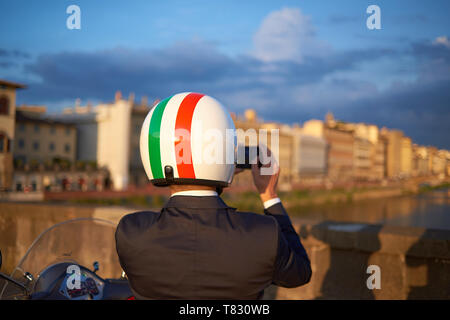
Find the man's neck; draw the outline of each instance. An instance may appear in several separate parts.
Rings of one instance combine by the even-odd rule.
[[[216,188],[212,186],[192,185],[170,185],[171,196],[178,195],[217,195]]]
[[[219,194],[215,191],[211,190],[184,190],[186,191],[182,191],[176,192],[171,194],[171,197],[176,196],[216,196]]]

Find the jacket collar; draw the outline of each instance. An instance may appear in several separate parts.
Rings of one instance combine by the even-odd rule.
[[[204,209],[208,208],[210,209],[214,208],[219,209],[221,208],[226,209],[235,209],[226,205],[224,201],[218,196],[193,196],[175,195],[170,197],[163,208],[193,208]]]

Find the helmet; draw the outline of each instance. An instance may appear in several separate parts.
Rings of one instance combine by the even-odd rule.
[[[141,130],[140,141],[140,154],[146,174],[152,183],[157,186],[166,186],[172,184],[194,184],[215,186],[219,188],[226,187],[231,183],[235,168],[236,146],[235,127],[230,115],[222,105],[212,97],[197,93],[187,92],[173,95],[159,102],[155,107],[150,110],[145,119]]]

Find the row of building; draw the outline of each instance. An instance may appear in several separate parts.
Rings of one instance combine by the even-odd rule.
[[[389,180],[396,180],[422,176],[450,176],[450,151],[438,149],[432,146],[421,146],[416,144],[400,130],[381,129],[374,125],[362,123],[351,123],[335,120],[331,113],[327,114],[324,120],[311,120],[304,122],[303,126],[297,125],[290,126],[277,123],[269,123],[258,119],[256,112],[248,109],[243,116],[233,116],[236,126],[245,129],[252,128],[279,129],[279,158],[281,170],[280,184],[286,188],[290,188],[296,185],[337,185],[358,182],[381,182]]]
[[[105,188],[123,190],[131,185],[140,186],[148,182],[140,160],[139,141],[141,126],[147,114],[156,103],[149,105],[145,99],[136,104],[133,94],[124,99],[118,91],[113,102],[95,105],[79,106],[79,102],[72,108],[66,108],[62,113],[49,114],[44,106],[22,106],[15,108],[16,89],[24,89],[23,85],[0,80],[0,190],[101,190]],[[244,131],[251,129],[268,129],[268,140],[270,148],[270,129],[279,129],[278,157],[281,169],[280,186],[287,189],[297,185],[313,185],[338,184],[359,181],[379,182],[388,179],[399,179],[418,176],[437,175],[450,175],[450,152],[432,147],[416,145],[399,130],[390,130],[365,123],[348,123],[335,120],[332,114],[328,114],[324,120],[309,120],[300,125],[289,125],[264,121],[258,118],[255,110],[247,110],[244,115],[231,114],[236,126]],[[237,175],[235,185],[248,185],[248,177]]]
[[[139,146],[140,128],[150,107],[145,100],[140,104],[135,104],[132,96],[125,100],[118,92],[113,102],[94,106],[75,106],[57,114],[49,114],[44,106],[16,106],[16,90],[25,88],[25,85],[0,80],[0,190],[12,190],[16,191],[29,190],[48,190],[52,191],[71,190],[102,190],[106,188],[124,191],[130,184],[141,185],[148,181],[140,161]]]

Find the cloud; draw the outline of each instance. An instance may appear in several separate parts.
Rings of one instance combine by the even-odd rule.
[[[26,52],[19,50],[9,50],[0,48],[0,57],[4,57],[21,58],[30,58],[30,54]]]
[[[439,36],[441,37],[437,37],[433,42],[434,45],[441,45],[447,48],[450,48],[450,42],[447,36]]]
[[[394,83],[388,90],[350,102],[338,112],[338,116],[345,117],[353,121],[365,121],[393,128],[398,128],[402,130],[417,142],[428,145],[436,145],[442,148],[450,149],[450,92],[450,48],[440,41],[412,43],[410,53],[415,59],[419,72],[415,81],[408,83],[402,82]]]
[[[254,56],[266,62],[279,61],[291,61],[302,62],[306,56],[322,56],[330,49],[328,45],[316,38],[315,30],[309,17],[303,14],[299,8],[285,8],[270,13],[263,21],[259,29],[254,36],[253,40],[254,44]]]
[[[18,60],[31,58],[29,54],[20,50],[11,50],[0,48],[0,68],[7,69],[19,66]]]
[[[341,24],[352,23],[357,22],[361,20],[361,17],[356,16],[342,15],[336,14],[332,14],[328,19],[329,22],[334,25],[335,24]]]
[[[155,50],[116,48],[92,52],[65,52],[41,55],[32,63],[26,65],[25,70],[29,73],[39,77],[41,81],[30,86],[29,94],[36,99],[41,99],[45,98],[55,100],[82,96],[89,98],[109,99],[116,90],[127,92],[155,93],[159,95],[168,95],[187,87],[199,89],[210,82],[218,81],[227,74],[239,72],[236,65],[230,62],[230,58],[221,54],[213,47],[207,43],[199,41],[178,43],[168,48]]]
[[[378,49],[374,50],[353,50],[326,57],[305,57],[301,63],[292,61],[265,62],[250,56],[238,56],[233,58],[223,54],[214,46],[206,42],[197,40],[188,42],[181,42],[163,49],[136,49],[114,48],[106,50],[90,52],[65,52],[39,55],[35,61],[25,65],[26,72],[31,76],[39,78],[39,82],[29,83],[29,88],[20,95],[28,100],[55,101],[82,97],[95,100],[110,99],[116,90],[149,95],[153,94],[164,97],[179,91],[205,91],[225,96],[237,92],[251,92],[266,91],[270,93],[276,89],[280,92],[301,86],[319,83],[328,75],[340,71],[344,72],[357,68],[359,62],[376,60],[377,57],[396,54],[389,50]],[[242,105],[238,99],[231,103],[237,107]],[[251,107],[250,103],[244,107]]]
[[[398,23],[406,24],[411,25],[412,23],[416,24],[420,23],[422,24],[427,23],[431,20],[430,19],[427,15],[423,14],[404,14],[400,15],[394,16],[395,22]]]
[[[6,61],[0,61],[0,68],[5,68],[3,69],[10,68],[17,66],[18,64],[14,62]]]

